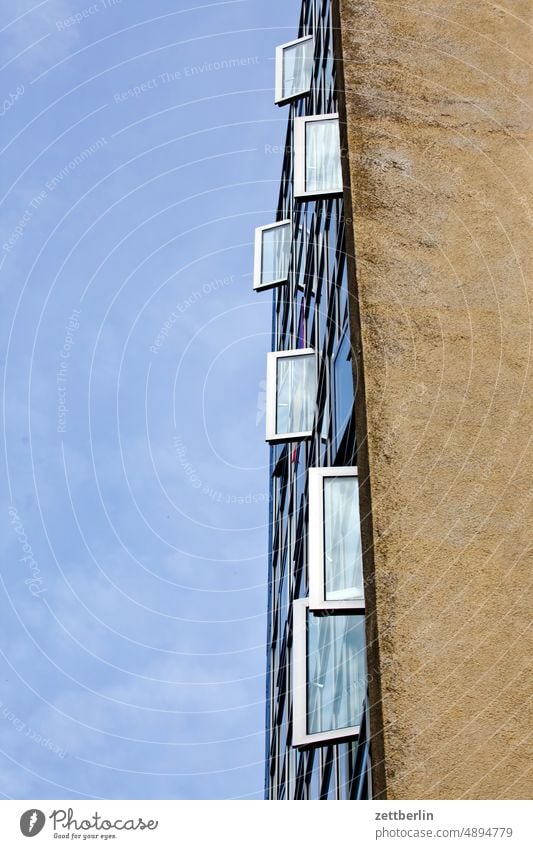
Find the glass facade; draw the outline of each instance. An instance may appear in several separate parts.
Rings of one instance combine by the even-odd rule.
[[[349,418],[353,411],[354,397],[352,364],[350,340],[348,334],[340,345],[334,361],[333,375],[334,387],[334,414],[335,420],[334,425],[336,446],[339,445],[346,428]]]
[[[370,751],[366,694],[364,604],[351,601],[354,596],[362,597],[361,547],[359,525],[357,464],[347,271],[345,259],[345,226],[342,187],[331,0],[303,0],[298,38],[312,36],[313,54],[310,89],[288,105],[288,124],[277,216],[278,222],[291,221],[291,248],[286,283],[273,289],[273,327],[270,381],[275,380],[275,430],[289,434],[288,438],[271,440],[271,489],[269,565],[269,607],[267,677],[267,731],[265,793],[267,799],[362,799],[371,797]],[[310,491],[312,471],[321,469],[321,528],[310,530]],[[310,561],[316,559],[317,529],[322,567],[321,578],[324,605],[315,605],[310,596]],[[305,176],[307,196],[299,195],[295,184],[301,164],[296,137],[304,127],[306,141]],[[305,439],[289,438],[300,427],[308,433]],[[294,357],[298,351],[312,356]],[[297,123],[308,116],[314,120]]]

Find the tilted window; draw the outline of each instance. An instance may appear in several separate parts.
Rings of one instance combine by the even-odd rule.
[[[290,441],[309,437],[312,433],[316,400],[316,355],[312,349],[306,348],[267,354],[267,382],[266,439],[270,442]]]
[[[359,735],[366,690],[366,674],[364,617],[356,612],[317,612],[310,609],[308,598],[293,601],[293,745],[300,746]]]
[[[314,56],[314,41],[312,36],[306,36],[276,47],[276,70],[275,101],[278,105],[282,105],[297,97],[308,93],[311,87]]]
[[[364,595],[357,467],[330,467],[326,468],[313,468],[309,470],[309,594],[312,609],[351,608],[364,610]]]
[[[342,194],[343,187],[340,151],[339,121],[337,114],[299,117],[294,119],[294,193],[296,198],[318,198],[334,194]]]
[[[254,287],[256,291],[269,288],[287,281],[291,248],[291,221],[287,219],[282,221],[256,228],[255,236]]]

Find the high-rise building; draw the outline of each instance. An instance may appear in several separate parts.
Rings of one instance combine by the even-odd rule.
[[[273,345],[267,361],[267,439],[271,446],[271,509],[266,796],[273,799],[458,798],[528,798],[532,758],[526,747],[532,722],[526,638],[530,632],[531,470],[527,450],[532,417],[529,367],[531,275],[527,260],[531,226],[527,59],[530,47],[519,1],[498,9],[476,2],[402,7],[380,0],[304,0],[296,39],[276,49],[275,100],[288,108],[288,129],[277,213],[256,232],[254,288],[273,290]]]
[[[357,462],[348,281],[345,244],[345,208],[341,167],[336,72],[333,51],[333,26],[331,3],[304,0],[297,39],[278,47],[276,61],[276,101],[290,109],[277,218],[256,231],[255,290],[273,289],[273,350],[267,362],[267,439],[271,444],[271,525],[268,654],[268,728],[266,788],[269,799],[366,798],[370,795],[370,765],[367,726],[363,577],[359,525]]]

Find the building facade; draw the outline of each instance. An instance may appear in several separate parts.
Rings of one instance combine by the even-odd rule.
[[[430,0],[421,5],[397,5],[381,0],[335,0],[341,144],[348,154],[344,160],[345,202],[354,221],[346,233],[348,262],[357,254],[357,267],[349,271],[352,335],[358,370],[359,464],[369,656],[374,798],[457,799],[530,798],[533,791],[531,735],[533,720],[530,661],[533,655],[531,598],[533,503],[531,337],[533,193],[531,113],[531,4],[512,0],[501,7]]]
[[[383,0],[304,0],[297,39],[277,49],[276,101],[290,112],[280,197],[275,221],[256,231],[255,289],[273,289],[273,349],[267,364],[267,439],[271,445],[271,513],[266,796],[271,799],[364,799],[529,798],[532,793],[530,731],[533,721],[529,669],[531,655],[532,458],[528,447],[533,417],[530,360],[531,316],[532,143],[527,64],[531,49],[526,6],[515,0],[506,8],[429,2],[422,8],[391,5]]]
[[[256,231],[254,288],[273,290],[272,352],[267,361],[267,439],[271,446],[271,523],[269,589],[266,796],[271,799],[364,799],[529,798],[532,792],[530,734],[533,717],[528,663],[531,656],[531,594],[532,460],[528,445],[533,417],[530,360],[531,314],[532,145],[527,64],[531,49],[526,6],[514,0],[506,8],[429,2],[422,8],[391,5],[383,0],[304,0],[297,37],[276,50],[276,100],[289,114],[280,196],[275,220]]]
[[[272,350],[267,363],[267,439],[271,445],[271,530],[269,592],[266,797],[272,799],[351,799],[371,797],[371,784],[366,687],[364,599],[359,515],[350,311],[345,243],[345,220],[331,2],[304,0],[297,39],[279,47],[276,59],[276,102],[288,108],[288,127],[276,221],[256,230],[254,285],[257,291],[273,290],[273,321]]]

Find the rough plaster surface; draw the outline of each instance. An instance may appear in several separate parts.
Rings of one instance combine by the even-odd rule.
[[[533,227],[531,140],[531,3],[508,0],[503,5],[425,0],[411,5],[379,0],[340,0],[347,116],[368,437],[368,462],[372,503],[376,607],[381,673],[386,789],[389,798],[530,798],[532,757],[526,741],[533,725],[529,665],[533,650],[527,631],[531,621],[533,496],[532,469],[532,322],[531,242]]]

